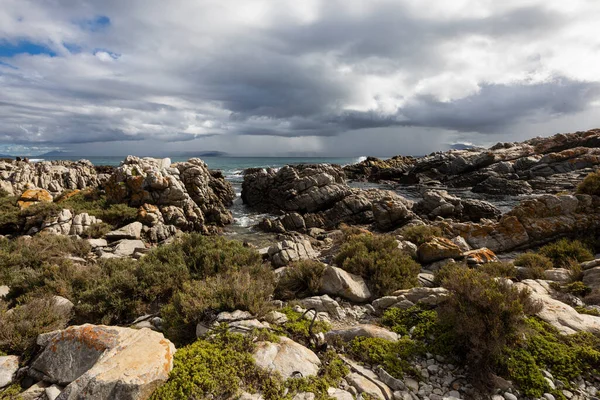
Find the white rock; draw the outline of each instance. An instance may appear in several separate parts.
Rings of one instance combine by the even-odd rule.
[[[342,297],[350,301],[359,302],[365,302],[372,296],[363,278],[357,275],[352,274],[345,271],[343,269],[331,266],[327,266],[321,278],[320,293],[325,294]]]
[[[293,376],[297,371],[304,377],[316,375],[321,364],[320,360],[314,352],[286,337],[280,337],[279,343],[265,342],[258,342],[253,355],[256,363],[260,367],[269,371],[274,371],[279,373],[285,379]]]
[[[18,356],[13,356],[9,355],[0,357],[0,388],[2,388],[10,385],[13,381],[14,374],[15,374],[19,367],[19,360]]]

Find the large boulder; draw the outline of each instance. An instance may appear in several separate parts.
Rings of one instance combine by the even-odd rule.
[[[31,365],[28,374],[37,379],[66,386],[57,399],[62,400],[87,399],[147,399],[157,387],[166,381],[173,366],[173,356],[176,349],[171,342],[164,338],[162,334],[146,329],[135,329],[106,326],[98,326],[86,324],[40,335],[36,343],[42,348],[41,352]]]
[[[453,218],[462,221],[470,221],[477,222],[484,218],[489,219],[496,219],[501,215],[501,211],[496,207],[490,203],[484,201],[472,199],[462,199],[456,196],[450,195],[446,190],[426,189],[422,193],[423,199],[415,205],[415,211],[419,214],[431,219],[435,219],[436,217]]]
[[[301,345],[286,337],[280,337],[278,343],[268,342],[257,342],[255,350],[253,354],[257,366],[269,371],[277,372],[285,379],[295,376],[299,373],[303,377],[313,376],[317,374],[321,364],[321,362],[317,355],[309,349]]]
[[[327,266],[321,278],[320,291],[321,293],[341,297],[348,300],[356,302],[365,302],[372,296],[363,278],[357,275],[352,274],[345,271],[343,269],[331,266]]]
[[[600,317],[579,313],[572,307],[560,301],[553,298],[554,292],[548,281],[540,280],[529,280],[529,279],[515,284],[520,288],[529,290],[533,300],[539,301],[542,306],[541,310],[537,314],[538,317],[552,325],[564,334],[571,334],[582,331],[589,332],[596,335],[600,334]]]
[[[108,201],[120,203],[127,203],[131,206],[144,206],[143,217],[148,217],[149,209],[148,205],[156,205],[163,218],[157,217],[156,221],[175,226],[182,230],[195,230],[207,233],[212,225],[221,226],[233,222],[233,217],[227,208],[232,202],[235,196],[231,185],[225,181],[221,174],[210,171],[202,160],[194,158],[186,162],[171,164],[169,159],[140,158],[128,156],[115,171],[105,185]]]
[[[421,262],[425,263],[429,263],[440,260],[451,258],[459,258],[462,254],[461,248],[450,240],[442,237],[434,237],[434,238],[422,244],[418,248],[418,257]]]
[[[22,193],[17,202],[17,203],[21,209],[25,209],[32,205],[42,202],[53,202],[53,198],[51,194],[47,190],[43,189],[28,189]]]
[[[269,248],[267,253],[270,260],[275,267],[279,267],[287,265],[292,262],[302,260],[316,258],[317,254],[314,250],[309,240],[298,236],[292,236],[292,237],[277,243]]]

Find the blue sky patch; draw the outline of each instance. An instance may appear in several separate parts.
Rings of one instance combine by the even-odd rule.
[[[53,57],[57,54],[48,47],[44,45],[24,40],[12,43],[5,41],[0,41],[0,57],[12,57],[19,54],[26,54],[35,55],[44,54]]]
[[[76,22],[83,29],[88,30],[94,32],[100,31],[108,27],[112,23],[109,17],[101,15],[94,18]]]

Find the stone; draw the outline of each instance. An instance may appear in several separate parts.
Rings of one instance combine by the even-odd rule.
[[[56,311],[66,315],[70,314],[74,307],[74,304],[69,300],[63,297],[59,296],[53,296],[54,306],[54,307]]]
[[[406,386],[405,386],[404,382],[400,380],[395,378],[388,373],[381,367],[377,369],[377,375],[382,382],[394,391],[404,390]]]
[[[299,392],[301,393],[297,393],[292,399],[293,400],[313,400],[315,399],[315,395],[314,393],[306,392]]]
[[[138,249],[146,249],[145,244],[140,240],[132,240],[124,239],[114,243],[113,251],[113,255],[119,257],[125,257],[133,255]]]
[[[313,249],[309,240],[297,237],[293,237],[271,246],[268,250],[268,255],[271,260],[272,264],[276,267],[286,266],[292,262],[302,260],[316,258],[317,254]]]
[[[45,398],[45,389],[51,385],[45,382],[44,382],[37,382],[19,395],[18,400],[37,400]]]
[[[472,265],[476,265],[489,263],[494,262],[500,261],[494,252],[487,248],[483,247],[483,248],[468,251],[463,253],[462,256],[465,257],[467,264]]]
[[[107,247],[108,245],[108,243],[106,239],[87,239],[88,242],[92,248],[93,249],[101,248],[103,247]]]
[[[19,367],[19,356],[8,356],[0,356],[0,388],[8,386],[13,382],[14,375],[17,371]]]
[[[354,396],[349,392],[348,391],[336,388],[330,387],[327,392],[329,396],[337,400],[354,400]]]
[[[554,269],[544,270],[544,278],[547,280],[553,281],[561,283],[569,283],[571,280],[571,274],[569,270],[565,268],[552,268]]]
[[[269,322],[269,323],[278,325],[285,324],[288,320],[288,316],[283,313],[276,311],[272,310],[274,311],[269,311],[265,316],[265,321]]]
[[[600,334],[600,317],[578,313],[575,309],[560,301],[552,298],[553,290],[547,281],[527,279],[515,284],[521,289],[529,289],[532,299],[539,301],[542,305],[542,309],[535,315],[557,328],[562,334],[573,334],[580,331],[585,331],[596,335]]]
[[[418,249],[417,245],[409,241],[403,240],[399,240],[398,243],[398,248],[412,257],[415,258],[417,257],[417,249]]]
[[[592,267],[594,268],[589,268],[584,271],[583,274],[583,278],[582,280],[585,285],[593,289],[598,288],[600,288],[600,267]]]
[[[344,310],[339,304],[339,303],[327,295],[323,295],[321,296],[315,296],[303,299],[297,300],[296,302],[306,309],[314,308],[318,312],[326,312],[331,316],[336,319],[343,319],[347,316]]]
[[[419,382],[414,379],[409,377],[405,377],[404,379],[404,383],[407,388],[416,393],[417,392],[419,391]]]
[[[449,293],[447,289],[439,287],[430,288],[424,287],[415,287],[415,288],[399,290],[392,294],[398,296],[399,301],[403,298],[413,303],[434,306],[438,305],[447,299],[449,295]]]
[[[451,241],[459,247],[461,251],[466,252],[472,250],[471,248],[464,238],[460,236],[457,236],[451,239]]]
[[[320,360],[314,352],[286,337],[280,337],[279,343],[265,342],[260,342],[256,343],[256,348],[253,354],[257,366],[269,371],[277,372],[285,379],[295,376],[299,373],[302,377],[306,377],[316,375],[321,364]]]
[[[63,388],[57,385],[52,385],[46,388],[45,389],[45,394],[48,400],[53,400],[57,399],[61,392],[62,392]]]
[[[374,383],[370,380],[357,373],[352,373],[346,377],[346,381],[352,386],[356,388],[359,393],[365,393],[378,399],[383,400],[387,400],[383,393],[381,389]]]
[[[155,389],[167,380],[169,373],[173,367],[174,345],[159,333],[146,329],[139,330],[127,328],[85,324],[80,326],[72,326],[62,330],[38,335],[37,343],[43,350],[31,364],[29,373],[32,377],[66,386],[60,396],[61,399],[89,398],[87,394],[93,393],[95,398],[114,398],[147,399]]]
[[[327,266],[321,278],[320,293],[334,296],[338,296],[350,301],[359,302],[364,302],[370,300],[371,294],[363,278],[357,275],[352,274],[345,271],[343,269],[331,266]]]
[[[517,396],[509,392],[505,392],[504,395],[504,399],[507,400],[518,400]]]
[[[421,262],[425,263],[429,263],[440,260],[450,258],[456,258],[461,257],[462,253],[461,248],[446,238],[436,237],[429,241],[420,245],[418,248],[418,256]]]
[[[0,285],[0,299],[2,299],[6,297],[10,291],[10,290],[9,286],[5,285]]]
[[[143,226],[141,222],[136,221],[120,228],[118,230],[112,231],[106,234],[105,237],[108,241],[114,241],[124,239],[140,239],[141,235],[142,228]]]
[[[34,204],[42,202],[53,202],[53,198],[51,194],[47,190],[43,189],[28,189],[22,193],[17,202],[17,203],[21,209],[25,209]]]
[[[357,326],[336,330],[332,330],[326,333],[326,339],[329,341],[336,337],[338,337],[347,342],[348,342],[357,337],[362,337],[379,338],[394,341],[398,340],[398,336],[397,334],[379,326],[366,324],[362,324]]]

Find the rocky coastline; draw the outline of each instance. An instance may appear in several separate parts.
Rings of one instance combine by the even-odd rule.
[[[598,129],[481,148],[438,152],[422,157],[369,158],[355,165],[291,165],[278,169],[249,169],[244,172],[241,199],[249,211],[268,214],[251,231],[268,233],[269,245],[258,248],[251,240],[237,241],[235,235],[222,235],[235,220],[230,209],[236,197],[232,184],[197,157],[184,162],[129,156],[116,168],[95,166],[86,160],[38,162],[0,160],[0,399],[319,399],[441,400],[446,399],[595,399],[600,389],[600,135]],[[515,204],[508,212],[497,204],[501,197],[511,196]],[[411,201],[400,193],[408,186],[417,194]],[[376,183],[375,187],[360,188],[360,182]]]

